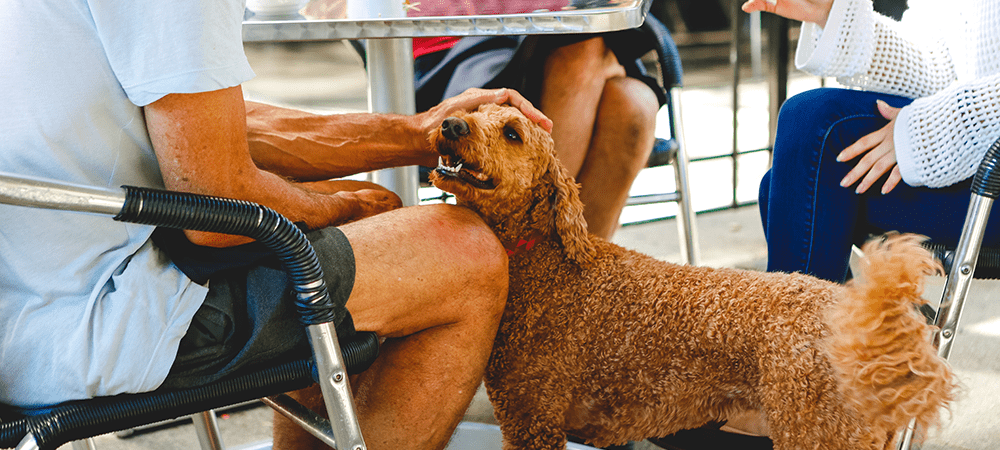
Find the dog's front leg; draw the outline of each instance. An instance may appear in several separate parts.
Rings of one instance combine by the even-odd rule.
[[[503,450],[565,450],[567,443],[567,436],[561,425],[549,417],[539,416],[528,414],[520,414],[515,418],[500,423],[504,441]]]
[[[491,390],[490,395],[494,408],[494,413],[503,435],[504,443],[503,450],[562,450],[566,448],[567,438],[564,428],[567,400],[559,396],[550,397],[545,394],[552,392],[551,388],[546,388],[540,383],[530,383],[530,385],[508,385],[499,390]]]

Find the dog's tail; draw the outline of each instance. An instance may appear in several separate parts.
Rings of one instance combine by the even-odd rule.
[[[863,419],[877,429],[892,433],[904,428],[912,418],[924,429],[938,425],[941,412],[954,398],[956,389],[955,378],[948,363],[938,355],[930,340],[933,328],[915,308],[927,302],[921,298],[924,276],[940,272],[940,266],[930,253],[921,246],[922,236],[896,234],[869,242],[863,246],[864,255],[860,272],[848,286],[845,298],[832,308],[827,320],[831,330],[828,349],[843,395],[860,412]]]

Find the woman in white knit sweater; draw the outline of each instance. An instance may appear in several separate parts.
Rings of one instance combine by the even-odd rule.
[[[779,117],[772,170],[762,179],[760,206],[769,252],[768,271],[804,272],[839,282],[846,277],[850,246],[871,234],[894,230],[921,233],[949,246],[956,244],[968,205],[970,180],[988,147],[1000,136],[1000,0],[909,0],[909,8],[898,23],[873,11],[871,0],[747,0],[743,11],[766,11],[804,22],[795,58],[798,68],[821,76],[836,76],[842,84],[860,89],[817,89],[793,97],[783,105]],[[984,245],[996,246],[1000,239],[1000,220],[992,220]]]

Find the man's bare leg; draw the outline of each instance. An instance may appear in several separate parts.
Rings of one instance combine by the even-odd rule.
[[[375,363],[368,371],[351,380],[365,439],[370,449],[439,449],[444,447],[464,413],[480,383],[506,299],[507,264],[502,247],[493,234],[474,213],[450,204],[399,209],[341,227],[351,243],[355,254],[357,272],[354,289],[347,304],[358,330],[373,331],[387,338]],[[323,446],[281,418],[275,418],[274,449],[304,448],[308,445]],[[314,402],[322,399],[312,395]]]
[[[594,125],[594,131],[584,164],[576,178],[581,185],[580,196],[585,208],[584,213],[590,233],[609,239],[618,228],[620,215],[628,198],[632,183],[638,174],[646,165],[655,140],[655,120],[659,105],[654,92],[642,82],[634,78],[617,77],[607,80]]]
[[[653,143],[658,102],[652,90],[638,80],[627,78],[623,68],[600,37],[555,49],[546,61],[539,108],[553,121],[553,137],[557,154],[562,162],[581,185],[581,199],[584,204],[589,231],[609,240],[618,228],[618,220],[633,180],[645,164]]]
[[[603,38],[598,37],[554,49],[546,59],[538,108],[553,121],[552,135],[557,155],[565,167],[575,176],[583,165],[591,139],[599,105],[606,81],[611,78],[625,75],[624,69],[610,50],[605,46]]]

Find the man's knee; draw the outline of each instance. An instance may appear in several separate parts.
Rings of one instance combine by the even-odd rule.
[[[547,64],[556,66],[565,69],[570,69],[579,64],[590,66],[595,62],[602,61],[607,50],[603,38],[599,37],[595,37],[589,39],[558,47],[552,50],[546,61]]]
[[[649,86],[637,79],[625,76],[612,78],[607,81],[602,99],[602,107],[605,102],[616,107],[616,112],[633,123],[635,127],[643,129],[651,129],[655,126],[656,116],[660,106],[655,93]]]
[[[428,207],[433,209],[433,214],[442,224],[441,230],[447,234],[440,238],[447,244],[439,249],[452,259],[452,265],[461,269],[452,274],[456,286],[470,295],[461,299],[469,309],[479,309],[470,314],[486,314],[499,317],[502,312],[507,293],[508,279],[508,270],[506,252],[503,246],[493,232],[476,213],[466,208],[449,205],[436,205]]]
[[[637,79],[626,77],[617,77],[611,79],[606,83],[600,106],[601,110],[597,119],[615,123],[618,131],[616,135],[623,137],[627,143],[635,139],[635,145],[624,145],[616,147],[615,151],[624,163],[628,160],[631,167],[632,162],[641,160],[643,165],[651,150],[656,126],[656,117],[659,107],[657,97],[650,87]]]

